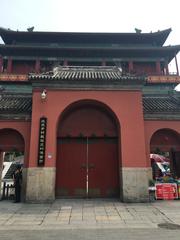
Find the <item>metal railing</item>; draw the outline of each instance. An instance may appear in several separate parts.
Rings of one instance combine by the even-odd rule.
[[[13,183],[8,181],[3,180],[2,194],[1,199],[4,200],[13,200],[15,195],[15,189]]]

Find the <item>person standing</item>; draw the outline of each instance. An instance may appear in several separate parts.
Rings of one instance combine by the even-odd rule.
[[[15,190],[15,201],[13,202],[17,203],[21,202],[21,193],[22,177],[22,171],[21,166],[20,164],[16,166],[16,169],[13,175],[14,184]]]

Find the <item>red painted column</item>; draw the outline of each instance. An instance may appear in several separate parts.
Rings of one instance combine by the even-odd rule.
[[[101,63],[102,66],[106,66],[106,61],[102,61],[102,65]]]
[[[161,68],[160,61],[156,61],[156,73],[160,75],[161,73]]]
[[[165,67],[166,71],[166,75],[170,75],[169,74],[168,62],[166,62],[166,66]]]
[[[7,72],[10,73],[12,73],[12,58],[8,58],[7,68]]]
[[[35,65],[35,72],[38,73],[40,72],[40,61],[41,60],[37,59]]]
[[[178,77],[179,75],[179,71],[177,59],[176,55],[175,54],[175,61],[177,73]]]
[[[132,72],[133,70],[133,61],[129,61],[128,64],[129,72]]]
[[[68,66],[68,61],[66,60],[63,61],[63,66]]]
[[[4,72],[3,71],[3,59],[1,55],[0,57],[0,73]]]
[[[4,152],[0,151],[0,170],[2,168],[3,160],[3,153]],[[1,174],[0,176],[1,178]]]
[[[1,189],[2,182],[1,181],[2,177],[3,163],[3,153],[4,152],[0,151],[0,185],[1,183],[0,188]],[[0,193],[0,198],[1,196],[1,191]]]

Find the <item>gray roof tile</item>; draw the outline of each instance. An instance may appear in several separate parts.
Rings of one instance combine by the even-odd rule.
[[[32,101],[31,96],[22,96],[10,94],[5,94],[7,95],[2,95],[0,99],[0,113],[30,113],[31,111],[32,105]]]
[[[144,113],[171,113],[180,112],[180,101],[174,97],[172,96],[146,96],[144,97],[143,98],[143,103]]]
[[[56,79],[65,80],[76,80],[78,79],[79,81],[84,80],[110,80],[108,81],[114,80],[118,81],[119,80],[127,80],[125,79],[132,80],[139,79],[143,78],[143,77],[131,75],[129,74],[123,75],[121,71],[122,70],[117,67],[106,67],[102,66],[96,67],[77,67],[79,66],[73,67],[63,67],[61,66],[56,68],[52,71],[47,73],[37,74],[30,74],[29,77],[30,80],[35,80],[39,79],[48,80],[58,80]]]
[[[149,96],[143,96],[143,106],[144,114],[153,114],[160,113],[164,114],[168,113],[179,114],[180,112],[180,100],[172,96],[151,96],[147,95]],[[32,96],[30,95],[23,96],[10,94],[4,94],[0,100],[0,112],[1,114],[8,113],[31,113],[32,109]]]

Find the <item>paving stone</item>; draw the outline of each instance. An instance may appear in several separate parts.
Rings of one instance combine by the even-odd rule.
[[[4,220],[0,220],[0,225],[4,224],[6,222]]]
[[[15,222],[11,225],[19,225],[17,226],[22,225],[40,225],[41,223],[41,221],[17,221],[19,222]]]
[[[82,228],[86,229],[91,228],[151,228],[157,228],[157,223],[164,223],[168,222],[173,223],[180,224],[179,206],[180,202],[174,201],[168,201],[142,204],[140,203],[129,204],[120,202],[115,200],[74,200],[72,199],[66,200],[60,199],[62,200],[57,200],[52,204],[47,204],[43,205],[39,204],[26,204],[14,205],[9,201],[0,202],[0,223],[1,229],[4,227],[13,227],[18,226],[22,227],[33,228],[33,226],[44,227],[45,229],[49,227],[58,228]]]
[[[111,220],[121,220],[120,216],[108,216],[108,219]]]
[[[96,216],[96,220],[99,221],[105,221],[103,220],[108,221],[108,217],[106,216]]]

